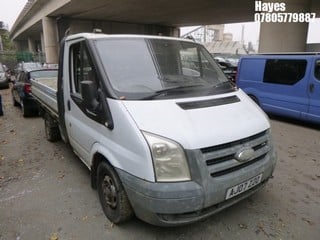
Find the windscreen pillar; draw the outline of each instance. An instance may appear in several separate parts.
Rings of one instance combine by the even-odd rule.
[[[59,47],[58,41],[57,26],[56,19],[48,17],[44,17],[42,20],[43,32],[43,47],[46,57],[46,62],[49,63],[58,63],[58,45]]]
[[[259,46],[259,53],[278,52],[304,52],[306,49],[306,45],[308,30],[308,23],[305,22],[299,23],[288,22],[284,23],[275,23],[261,23],[260,29]],[[264,0],[263,3],[267,2],[272,3],[280,2],[285,3],[285,13],[295,13],[310,12],[310,1],[300,0],[283,0],[279,1],[275,0]]]

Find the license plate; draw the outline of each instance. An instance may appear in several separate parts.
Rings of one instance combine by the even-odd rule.
[[[232,187],[227,190],[226,196],[225,198],[226,200],[236,196],[252,188],[261,182],[262,176],[262,174],[260,174],[244,182]]]

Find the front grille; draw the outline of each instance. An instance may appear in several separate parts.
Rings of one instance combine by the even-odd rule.
[[[227,148],[231,148],[238,145],[244,144],[250,141],[258,138],[262,136],[265,136],[267,131],[263,131],[263,132],[257,134],[243,139],[237,140],[232,142],[219,145],[205,148],[202,148],[201,151],[203,153],[208,153],[223,149]]]
[[[226,174],[228,174],[243,168],[253,164],[263,159],[264,159],[267,154],[264,154],[260,156],[249,161],[242,164],[238,165],[234,167],[228,168],[224,170],[216,172],[209,174],[213,177],[217,177],[222,176]]]
[[[210,177],[219,177],[239,170],[256,163],[264,159],[267,155],[270,149],[269,134],[267,130],[249,137],[238,140],[228,143],[209,147],[201,149],[202,154],[209,171]],[[254,150],[254,153],[252,158],[245,162],[238,161],[235,157],[236,153],[244,148],[250,148]]]

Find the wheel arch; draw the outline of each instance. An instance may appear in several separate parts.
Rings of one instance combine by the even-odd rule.
[[[260,105],[260,99],[258,98],[262,97],[259,95],[261,95],[259,91],[258,90],[258,89],[253,88],[249,87],[247,88],[242,88],[241,90],[247,94],[259,107]]]
[[[123,169],[119,161],[105,146],[98,142],[92,145],[90,157],[91,156],[90,170],[91,174],[91,184],[94,189],[96,189],[97,175],[97,169],[99,165],[102,161],[104,161],[109,164],[112,168],[118,168]]]
[[[96,152],[93,154],[91,168],[90,172],[91,176],[91,186],[93,189],[97,189],[97,171],[98,167],[101,162],[105,162],[111,166],[112,166],[108,160],[103,154],[99,152]]]
[[[249,93],[248,96],[259,106],[260,106],[260,102],[258,98],[255,94]]]

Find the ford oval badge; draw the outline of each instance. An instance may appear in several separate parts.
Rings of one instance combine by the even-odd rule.
[[[254,154],[255,151],[252,148],[248,147],[247,148],[243,148],[236,152],[235,157],[236,160],[240,162],[244,162],[248,161],[253,158]]]

